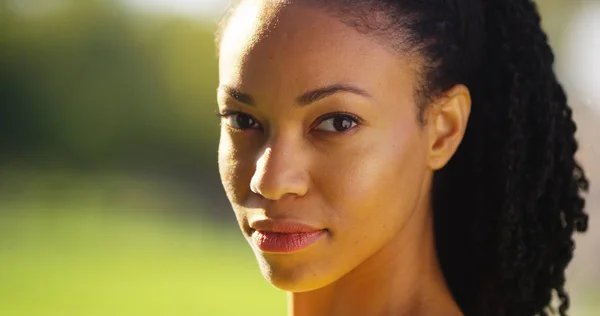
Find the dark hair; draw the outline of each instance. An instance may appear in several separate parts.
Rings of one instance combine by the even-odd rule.
[[[473,105],[464,139],[450,162],[434,175],[433,194],[436,246],[443,273],[455,299],[466,315],[546,315],[557,312],[551,303],[553,296],[557,295],[560,301],[558,313],[565,316],[569,305],[569,298],[565,290],[565,270],[573,255],[573,232],[586,232],[588,220],[581,194],[588,189],[588,181],[574,157],[578,146],[575,137],[576,126],[564,92],[553,71],[554,57],[546,36],[540,25],[540,17],[533,0],[305,0],[326,9],[362,32],[370,33],[403,52],[416,52],[422,57],[420,89],[416,93],[426,101],[456,84],[465,84],[471,92]],[[386,19],[373,18],[382,13]],[[421,102],[422,111],[428,102]]]

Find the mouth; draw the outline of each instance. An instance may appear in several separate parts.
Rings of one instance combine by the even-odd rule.
[[[305,224],[297,222],[282,220],[276,220],[266,219],[250,222],[251,234],[251,240],[261,251],[269,253],[291,253],[299,251],[309,247],[325,236],[327,229],[318,228]]]

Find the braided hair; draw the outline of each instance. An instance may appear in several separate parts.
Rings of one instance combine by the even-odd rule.
[[[419,90],[415,91],[421,109],[419,119],[424,125],[423,112],[431,99],[457,84],[464,84],[469,88],[472,98],[472,108],[465,136],[456,153],[446,166],[435,173],[432,193],[436,246],[442,270],[453,296],[466,315],[502,316],[567,314],[569,299],[565,289],[565,270],[573,255],[573,233],[587,231],[588,216],[584,211],[583,192],[588,190],[588,181],[574,156],[578,146],[575,136],[576,128],[566,96],[553,71],[554,56],[545,33],[541,28],[539,15],[534,0],[304,0],[326,10],[361,32],[371,34],[403,53],[418,53],[422,58]],[[555,294],[558,299],[558,309],[551,304]],[[383,20],[377,14],[387,16]]]

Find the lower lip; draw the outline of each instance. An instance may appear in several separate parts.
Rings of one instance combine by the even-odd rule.
[[[254,231],[252,234],[252,239],[255,245],[264,252],[283,253],[289,253],[298,251],[304,249],[318,241],[323,236],[325,232],[323,229],[318,231],[299,233],[279,233],[259,231]]]

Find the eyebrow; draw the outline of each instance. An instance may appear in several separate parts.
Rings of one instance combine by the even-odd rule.
[[[295,100],[299,106],[305,106],[313,103],[319,100],[340,92],[347,92],[371,98],[371,95],[366,91],[353,85],[340,83],[338,84],[334,84],[308,91],[299,96]],[[218,89],[222,90],[229,95],[229,96],[237,101],[248,105],[255,106],[255,102],[252,96],[237,89],[230,86],[223,86]]]

